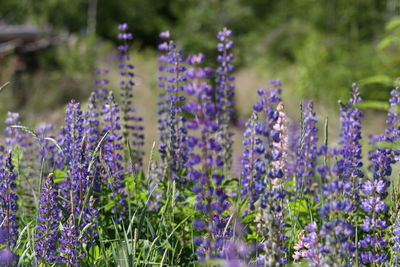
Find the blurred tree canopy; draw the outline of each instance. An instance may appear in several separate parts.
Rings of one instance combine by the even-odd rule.
[[[214,59],[215,35],[224,25],[232,28],[235,33],[236,42],[237,64],[256,65],[267,68],[278,76],[285,78],[285,71],[288,66],[295,66],[296,78],[298,82],[297,88],[303,96],[318,97],[333,102],[347,92],[352,81],[360,81],[366,88],[363,93],[366,98],[383,99],[387,98],[388,91],[381,89],[389,87],[400,71],[398,65],[400,57],[394,47],[400,43],[392,42],[388,45],[378,45],[383,39],[387,40],[400,34],[396,29],[384,27],[399,16],[400,4],[398,0],[331,0],[327,1],[307,0],[75,0],[1,0],[0,5],[0,18],[9,23],[33,23],[79,34],[86,33],[91,20],[95,21],[95,33],[104,39],[115,41],[117,23],[128,22],[138,44],[142,47],[155,47],[158,42],[158,33],[170,28],[173,35],[187,52],[203,51]],[[274,67],[280,65],[281,72]],[[96,14],[91,19],[90,14]]]
[[[293,20],[297,20],[309,25],[322,32],[331,32],[353,40],[371,40],[379,34],[387,20],[398,12],[397,0],[334,0],[326,1],[304,0],[144,0],[21,0],[1,0],[0,5],[0,17],[10,23],[20,23],[31,22],[41,24],[46,24],[73,32],[80,32],[86,30],[88,19],[89,7],[91,2],[95,3],[97,27],[96,32],[102,37],[111,39],[115,38],[116,29],[115,25],[121,22],[128,22],[132,31],[144,45],[156,45],[158,33],[167,28],[173,28],[181,38],[188,38],[191,33],[209,34],[213,35],[223,25],[227,25],[234,29],[238,37],[262,30],[274,29],[279,25],[285,24]]]

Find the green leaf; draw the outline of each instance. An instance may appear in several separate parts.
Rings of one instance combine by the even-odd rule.
[[[395,40],[396,39],[392,36],[389,36],[385,38],[380,41],[377,46],[378,49],[383,49],[391,45]]]
[[[381,75],[377,75],[369,77],[360,81],[360,85],[377,84],[382,84],[387,86],[391,86],[393,83],[393,79],[390,77],[389,76],[380,74]]]
[[[363,109],[374,109],[387,111],[389,108],[389,103],[385,101],[375,101],[372,100],[368,101],[364,101],[358,104],[357,105],[358,108]]]
[[[62,179],[68,175],[64,172],[59,170],[54,170],[53,175],[54,173],[55,178],[54,179],[54,183],[60,183],[64,180]]]
[[[392,19],[386,24],[385,29],[387,31],[391,31],[399,27],[400,27],[400,17],[395,17],[397,18]]]

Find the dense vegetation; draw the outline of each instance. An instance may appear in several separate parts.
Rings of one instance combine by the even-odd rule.
[[[92,67],[101,56],[98,45],[93,39],[93,34],[103,39],[116,41],[116,31],[114,26],[120,21],[127,21],[135,35],[137,47],[143,48],[156,47],[158,33],[166,29],[173,29],[177,42],[189,53],[203,51],[208,59],[215,58],[214,41],[214,33],[225,25],[232,29],[236,34],[237,66],[257,68],[272,77],[280,77],[288,87],[303,96],[334,105],[338,98],[346,97],[348,84],[356,80],[364,87],[364,99],[384,101],[389,95],[388,88],[397,77],[400,58],[398,51],[399,13],[400,7],[396,0],[373,0],[353,1],[341,0],[325,1],[303,0],[222,0],[211,1],[193,0],[139,0],[131,1],[117,0],[113,1],[99,0],[58,0],[26,1],[3,0],[0,4],[0,19],[10,23],[30,23],[53,28],[55,32],[64,31],[80,36],[77,42],[66,42],[54,51],[43,53],[40,57],[38,67],[50,74],[52,84],[74,83],[74,88],[86,81],[88,77],[81,77],[88,67]],[[54,102],[65,103],[70,96],[66,88],[61,88],[66,96],[46,104],[54,106]],[[27,81],[23,86],[40,87]],[[207,64],[213,67],[213,61],[209,60]],[[75,99],[79,91],[75,89]],[[85,65],[80,64],[83,57]]]
[[[314,266],[395,266],[399,264],[400,238],[398,173],[392,170],[399,158],[398,141],[400,134],[399,114],[400,96],[397,88],[392,90],[386,130],[364,142],[361,133],[363,113],[359,108],[362,102],[358,86],[354,83],[347,103],[340,103],[340,141],[331,147],[326,137],[319,141],[318,132],[327,134],[328,128],[319,131],[312,101],[307,101],[302,105],[300,122],[290,122],[282,102],[281,81],[274,79],[264,88],[258,89],[259,100],[253,105],[253,112],[246,124],[238,176],[231,174],[236,159],[232,152],[232,122],[235,116],[232,31],[224,27],[217,35],[217,68],[208,67],[203,53],[186,54],[175,44],[168,30],[160,33],[158,68],[159,105],[158,136],[150,153],[149,162],[144,162],[144,132],[141,111],[134,108],[132,102],[135,87],[134,68],[129,52],[129,46],[133,37],[125,23],[118,26],[118,53],[120,81],[116,87],[107,78],[109,69],[97,69],[96,88],[84,109],[76,100],[67,105],[64,126],[57,130],[50,125],[40,125],[36,131],[21,125],[18,113],[7,113],[6,130],[7,137],[0,151],[0,266],[142,266],[146,265],[189,266],[280,266],[299,263]],[[119,98],[114,97],[118,87]]]

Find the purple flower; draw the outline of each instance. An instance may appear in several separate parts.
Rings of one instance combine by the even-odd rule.
[[[0,244],[7,244],[8,240],[10,239],[10,235],[7,227],[0,227]]]
[[[117,36],[119,40],[129,40],[133,39],[133,35],[130,33],[121,32],[120,34],[119,32]]]
[[[162,181],[163,176],[163,172],[162,170],[156,161],[155,161],[151,163],[150,167],[150,171],[149,175],[150,181],[147,191],[147,193],[152,196],[151,197],[147,205],[148,205],[148,209],[151,211],[157,212],[161,206],[162,205],[163,195],[163,189],[159,186]]]
[[[318,152],[317,142],[318,140],[317,133],[318,135],[318,129],[316,126],[317,121],[313,107],[313,103],[309,102],[306,107],[304,111],[303,128],[303,134],[297,157],[296,178],[296,188],[298,193],[300,194],[303,192],[309,192],[311,185],[312,181],[312,177],[314,177]]]
[[[122,31],[126,31],[128,28],[128,24],[127,23],[123,23],[119,25],[118,26],[118,30]]]
[[[260,89],[258,93],[262,97],[253,108],[254,112],[247,124],[247,128],[244,134],[245,139],[243,143],[245,147],[242,154],[243,158],[242,163],[242,196],[248,199],[250,209],[255,209],[255,202],[261,198],[261,206],[265,207],[264,199],[265,187],[268,183],[265,176],[266,175],[273,179],[281,177],[283,180],[287,178],[288,172],[287,156],[288,142],[286,132],[285,114],[281,105],[280,92],[280,88],[273,88],[269,90]],[[274,183],[281,184],[277,179]],[[265,121],[258,119],[266,117]]]
[[[61,230],[61,237],[58,239],[61,244],[59,251],[61,255],[58,259],[58,261],[69,266],[79,266],[79,258],[84,257],[79,252],[77,248],[80,244],[79,239],[78,241],[79,234],[74,223],[74,217],[72,213],[68,220],[63,224],[63,228]]]
[[[387,137],[386,138],[387,140],[391,142],[395,142],[400,136],[400,130],[398,126],[399,117],[398,108],[399,104],[400,106],[400,95],[397,87],[391,91],[391,98],[389,99],[390,107],[388,114],[388,117],[386,122],[389,127],[386,129],[385,133]]]
[[[259,89],[258,94],[262,97],[253,108],[254,112],[249,122],[245,135],[243,158],[243,163],[242,183],[244,187],[242,190],[242,194],[249,202],[250,209],[257,209],[259,212],[256,219],[257,225],[257,232],[266,240],[258,253],[262,255],[264,260],[271,264],[283,264],[287,263],[285,242],[287,238],[285,235],[286,191],[284,187],[284,183],[288,178],[288,146],[286,114],[280,97],[281,91],[280,87],[275,87],[280,84],[274,82],[270,90]],[[262,118],[259,122],[256,118]]]
[[[354,228],[351,224],[347,223],[342,219],[335,219],[328,222],[324,222],[319,233],[321,237],[322,243],[324,247],[324,251],[323,256],[328,265],[336,262],[344,264],[344,263],[348,264],[352,262],[352,258],[354,254],[356,248],[354,244],[351,239],[355,232]]]
[[[39,208],[39,215],[36,219],[40,222],[37,226],[38,231],[35,236],[36,240],[35,245],[35,250],[37,259],[41,262],[46,262],[50,263],[54,262],[58,260],[57,255],[57,242],[59,234],[57,230],[59,224],[61,211],[59,205],[59,201],[57,192],[53,189],[53,174],[49,174],[45,181],[43,188],[40,195]]]
[[[232,35],[232,31],[225,28],[217,34],[217,38],[221,42],[217,44],[217,49],[219,53],[217,60],[220,64],[216,71],[216,96],[217,120],[219,127],[218,138],[222,148],[220,155],[224,159],[225,169],[229,170],[232,164],[232,143],[233,145],[232,137],[233,133],[229,129],[229,125],[233,118],[234,112],[234,91],[235,87],[233,83],[235,78],[232,74],[234,67],[231,63],[234,57],[231,51],[234,43],[228,38]]]
[[[82,149],[82,145],[84,129],[83,121],[82,112],[80,104],[73,100],[67,105],[65,116],[65,126],[64,130],[65,134],[63,142],[61,143],[64,153],[64,164],[74,169],[75,165],[79,163]]]
[[[18,197],[15,192],[17,186],[15,181],[17,176],[14,171],[14,167],[12,163],[12,158],[11,152],[5,162],[1,163],[6,165],[0,166],[0,231],[1,235],[0,239],[1,243],[11,247],[15,246],[18,235],[17,225],[15,220],[16,216],[15,215],[18,209],[17,203]]]
[[[87,141],[87,145],[86,150],[93,153],[97,145],[102,137],[100,122],[101,117],[102,109],[105,104],[108,95],[108,91],[104,86],[109,83],[108,79],[99,77],[95,80],[95,84],[99,84],[98,81],[104,81],[99,88],[97,88],[91,92],[87,105],[87,108],[84,113],[84,120],[85,136]],[[94,72],[98,75],[104,75],[108,73],[108,69],[99,69]]]
[[[224,29],[217,34],[217,38],[222,42],[226,40],[226,38],[230,37],[232,35],[232,31],[228,29],[225,27]]]
[[[362,193],[367,195],[371,195],[374,191],[374,184],[369,180],[367,180],[363,183],[362,188]]]
[[[321,237],[318,231],[316,222],[308,224],[305,228],[305,230],[301,230],[298,235],[298,243],[294,247],[296,253],[292,256],[295,260],[300,259],[305,259],[312,262],[308,266],[318,267],[321,266],[328,266],[325,260],[323,255],[324,251],[324,246],[319,242]]]
[[[63,194],[64,198],[69,200],[69,202],[63,201],[63,207],[70,209],[73,205],[75,209],[72,211],[79,217],[80,209],[88,183],[86,176],[86,170],[85,166],[86,162],[85,156],[84,131],[84,126],[83,113],[80,104],[72,100],[67,106],[65,120],[65,135],[62,143],[62,147],[64,152],[64,163],[67,170],[67,177],[65,177],[63,187]]]
[[[349,102],[349,106],[340,103],[341,113],[341,130],[339,143],[341,147],[332,152],[340,156],[333,168],[333,172],[338,177],[332,177],[323,187],[324,202],[321,207],[319,213],[321,217],[325,218],[322,224],[320,233],[321,239],[321,243],[325,248],[324,259],[329,265],[342,264],[353,264],[354,260],[354,252],[356,245],[353,240],[354,228],[350,219],[360,204],[361,179],[363,178],[361,157],[361,120],[363,114],[355,105],[361,101],[358,88],[354,83],[353,88]],[[321,170],[320,174],[326,175],[327,171]],[[348,218],[344,221],[343,217]]]
[[[170,34],[169,30],[167,30],[165,31],[160,33],[159,36],[161,38],[166,39],[170,38]]]
[[[8,247],[3,247],[5,248],[0,249],[0,266],[14,266],[17,262],[19,258],[19,256],[13,253]]]
[[[395,216],[395,223],[393,227],[392,236],[392,248],[394,252],[394,261],[398,266],[400,263],[400,256],[399,258],[400,252],[400,213],[397,213],[397,216]]]
[[[101,80],[107,81],[102,86],[92,91],[87,104],[87,108],[84,113],[84,124],[86,144],[87,161],[93,161],[93,166],[90,175],[92,177],[94,177],[93,182],[93,189],[95,197],[98,199],[101,191],[105,186],[105,179],[104,175],[105,171],[103,166],[99,164],[100,160],[99,156],[93,158],[95,151],[100,141],[104,134],[102,130],[102,120],[103,107],[105,106],[109,92],[104,85],[109,83],[108,79],[99,77],[100,81]],[[108,73],[110,71],[107,69],[99,69],[94,72],[98,75],[103,75]]]
[[[186,120],[183,114],[183,109],[185,98],[181,93],[185,89],[184,84],[186,80],[184,73],[186,69],[184,65],[185,60],[173,41],[166,42],[167,49],[162,49],[166,52],[158,58],[160,65],[158,69],[160,73],[159,80],[159,86],[161,90],[158,113],[160,117],[158,121],[158,128],[160,135],[160,143],[158,149],[159,150],[163,166],[168,166],[166,176],[167,180],[174,180],[178,182],[179,192],[183,185],[188,182],[184,171],[188,162],[187,143],[187,129]]]
[[[122,42],[118,48],[119,52],[118,57],[120,61],[119,66],[121,79],[120,83],[121,97],[122,125],[122,130],[124,141],[124,143],[130,143],[131,148],[129,157],[135,172],[139,172],[143,164],[143,160],[144,152],[142,148],[144,144],[144,135],[143,131],[144,129],[142,125],[143,119],[142,117],[137,115],[136,111],[133,107],[133,88],[135,84],[133,80],[134,75],[133,71],[134,67],[130,62],[129,49],[127,38],[121,40]],[[117,27],[122,32],[119,34],[131,34],[126,32],[128,25],[125,22],[124,27]]]
[[[248,258],[252,251],[250,247],[246,244],[246,242],[239,240],[236,240],[232,241],[228,241],[224,246],[224,257],[225,262],[223,266],[228,267],[241,267],[248,266],[249,259]]]
[[[359,201],[359,193],[361,185],[361,179],[364,176],[361,170],[362,164],[361,157],[362,159],[362,146],[360,142],[361,138],[361,118],[363,118],[363,114],[359,109],[354,106],[361,101],[358,87],[354,83],[353,86],[352,96],[349,101],[349,106],[340,103],[341,111],[341,131],[340,135],[341,139],[339,142],[342,146],[339,151],[342,157],[338,161],[334,167],[335,174],[343,179],[352,183],[352,187],[348,194],[352,199],[352,201],[357,202]]]
[[[64,209],[69,211],[73,218],[82,218],[78,223],[74,221],[78,226],[86,229],[79,242],[87,243],[90,247],[93,239],[98,233],[92,230],[96,225],[92,223],[92,214],[97,212],[87,203],[87,197],[91,192],[89,191],[92,181],[89,177],[88,166],[91,158],[86,152],[87,145],[84,137],[85,133],[85,124],[83,113],[80,104],[73,101],[67,105],[65,120],[66,124],[64,128],[64,135],[62,140],[63,156],[64,164],[67,175],[64,179],[63,183],[60,187],[63,198],[62,205]],[[90,223],[91,227],[84,227]]]
[[[383,141],[384,142],[392,142],[390,143],[396,142],[396,141],[400,136],[399,122],[400,116],[398,109],[400,102],[400,95],[398,90],[398,86],[392,90],[390,94],[391,96],[389,100],[390,107],[388,113],[386,122],[388,127],[386,129],[384,133],[378,135],[374,135],[370,136],[370,143],[372,144],[376,144]]]
[[[222,149],[221,145],[214,137],[218,130],[218,126],[216,119],[215,105],[212,101],[213,93],[211,86],[207,83],[205,79],[210,77],[206,69],[199,66],[204,57],[200,54],[188,57],[188,63],[192,66],[186,71],[187,82],[185,89],[189,96],[193,96],[196,100],[190,100],[183,106],[183,110],[189,113],[191,118],[187,123],[186,127],[191,130],[192,135],[188,139],[188,148],[189,152],[188,169],[189,176],[193,181],[193,191],[197,194],[195,207],[200,213],[201,219],[194,222],[195,227],[205,232],[206,235],[201,239],[205,242],[200,243],[197,252],[199,260],[204,260],[222,257],[223,253],[225,240],[230,236],[231,230],[226,228],[229,217],[226,214],[227,209],[230,205],[224,188],[221,186],[224,179],[224,175],[219,173],[222,165],[219,153]]]
[[[388,207],[384,201],[387,195],[387,189],[390,184],[390,176],[392,173],[392,165],[396,162],[397,150],[388,148],[382,148],[378,147],[373,149],[369,152],[369,156],[373,173],[373,181],[365,180],[361,190],[363,198],[361,202],[361,207],[367,214],[361,226],[365,233],[364,237],[360,239],[359,244],[361,246],[360,257],[360,261],[364,264],[380,264],[389,260],[386,254],[388,243],[385,236],[385,230],[388,226],[386,222]],[[397,114],[395,110],[398,100],[398,94],[397,89],[392,91],[392,98],[390,99],[391,109],[388,115],[388,127],[385,132],[379,138],[375,138],[373,144],[378,145],[382,142],[394,142],[398,137],[395,128],[397,122]],[[395,118],[396,120],[391,120]]]
[[[120,152],[123,148],[121,142],[123,138],[121,131],[121,127],[119,123],[120,120],[119,115],[119,107],[114,101],[114,97],[111,91],[103,110],[105,124],[103,128],[103,133],[108,132],[108,134],[104,141],[102,148],[102,156],[107,170],[107,187],[111,189],[111,194],[110,198],[114,201],[114,206],[111,211],[116,217],[116,222],[121,223],[127,214],[127,203],[126,201],[127,195],[125,191],[124,176],[123,158]]]
[[[241,193],[243,197],[248,197],[248,205],[251,210],[255,209],[254,203],[259,199],[264,187],[264,182],[263,177],[266,172],[266,167],[262,157],[265,150],[262,139],[259,137],[259,133],[257,133],[256,128],[258,117],[256,112],[254,112],[249,120],[246,124],[246,130],[244,134],[245,140],[244,138],[243,144],[245,147],[242,153],[242,168],[241,177],[242,186]]]

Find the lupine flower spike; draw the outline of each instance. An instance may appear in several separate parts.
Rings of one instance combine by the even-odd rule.
[[[287,262],[286,254],[284,229],[286,225],[284,219],[285,213],[285,198],[286,194],[283,184],[288,178],[288,141],[286,116],[280,96],[281,92],[280,85],[280,81],[273,79],[270,83],[272,87],[270,90],[259,88],[258,93],[261,98],[253,107],[254,112],[247,125],[244,144],[245,146],[243,164],[242,181],[243,187],[241,196],[246,198],[249,204],[251,210],[257,209],[258,213],[256,219],[257,224],[256,227],[258,233],[265,241],[258,245],[259,255],[256,262],[261,265],[270,266],[282,265]]]
[[[134,67],[130,61],[128,41],[132,39],[133,35],[127,31],[128,25],[125,23],[119,25],[118,28],[119,32],[118,37],[121,43],[118,47],[119,53],[118,57],[120,61],[119,67],[121,78],[120,84],[121,94],[121,99],[122,121],[123,135],[125,142],[131,146],[131,155],[129,155],[135,172],[139,171],[143,163],[143,157],[144,153],[142,147],[144,144],[144,138],[143,127],[141,124],[143,120],[140,116],[136,115],[136,111],[133,107],[132,103],[133,97],[133,88],[135,84],[133,80],[134,75],[133,71]]]
[[[259,200],[264,188],[264,181],[263,177],[266,173],[265,164],[263,160],[263,154],[265,150],[265,146],[262,139],[263,131],[262,123],[258,122],[258,116],[255,110],[246,125],[246,130],[244,134],[244,138],[243,144],[245,147],[243,151],[241,179],[242,186],[241,193],[242,197],[248,201],[248,207],[252,210],[256,209],[255,203]]]
[[[107,175],[108,173],[107,182],[107,187],[111,189],[111,194],[110,198],[114,201],[114,207],[110,210],[116,217],[116,222],[121,223],[127,214],[127,203],[126,201],[127,195],[125,191],[124,176],[123,158],[121,154],[122,147],[121,142],[123,138],[121,130],[118,105],[115,103],[113,94],[110,92],[105,106],[103,111],[105,124],[103,130],[105,132],[109,132],[102,147],[102,155],[105,165]]]
[[[12,162],[11,152],[7,158],[0,158],[0,245],[6,245],[0,249],[0,266],[11,266],[17,262],[18,256],[12,252],[16,244],[16,241],[18,237],[18,233],[16,221],[16,213],[18,209],[17,203],[18,197],[15,193],[16,187],[16,176]]]
[[[61,211],[59,206],[59,202],[58,195],[54,188],[53,182],[54,174],[49,174],[46,179],[40,196],[39,207],[39,215],[36,219],[40,222],[37,226],[38,231],[35,237],[36,238],[35,247],[36,256],[40,262],[51,263],[58,261],[57,252],[57,242],[59,237],[59,233],[57,230],[61,217]]]
[[[324,259],[329,265],[344,264],[355,264],[355,257],[356,245],[354,242],[354,236],[355,232],[354,221],[355,212],[359,204],[359,199],[361,179],[363,177],[361,157],[361,119],[364,115],[355,105],[361,101],[358,87],[354,83],[350,99],[347,105],[340,103],[341,113],[341,130],[339,143],[342,147],[336,150],[341,157],[334,166],[333,171],[337,176],[328,183],[323,186],[325,201],[320,210],[320,215],[324,220],[321,227],[320,236],[327,250],[324,254]]]
[[[264,251],[257,260],[268,266],[278,266],[286,264],[288,261],[286,254],[287,250],[285,243],[287,239],[285,232],[286,223],[285,220],[286,204],[285,200],[286,196],[286,191],[284,187],[284,183],[288,178],[287,150],[288,146],[286,114],[283,108],[283,104],[279,102],[274,111],[271,99],[276,95],[270,91],[268,98],[264,101],[271,104],[266,107],[269,115],[268,123],[272,128],[266,128],[267,134],[267,146],[266,159],[268,163],[267,182],[265,193],[262,199],[260,212],[257,227],[259,232],[267,240],[260,245]]]
[[[229,216],[226,215],[226,211],[230,204],[228,200],[222,184],[224,176],[217,171],[223,167],[223,160],[219,153],[223,149],[214,136],[219,128],[215,117],[216,111],[216,107],[212,100],[213,92],[212,88],[205,80],[211,76],[210,70],[199,66],[203,60],[204,54],[196,54],[188,57],[187,61],[190,66],[187,70],[186,74],[188,81],[185,89],[189,96],[194,98],[189,100],[183,108],[187,112],[193,117],[186,123],[187,127],[193,134],[188,137],[188,146],[191,150],[188,165],[190,179],[194,182],[193,191],[197,194],[195,208],[201,212],[201,217],[195,220],[194,225],[201,230],[205,232],[204,236],[196,238],[196,242],[199,247],[197,251],[198,257],[200,261],[222,257],[225,241],[231,234],[231,229],[225,229]],[[199,131],[198,135],[194,131]]]
[[[93,191],[96,198],[98,199],[101,191],[105,185],[104,168],[99,162],[99,156],[93,159],[94,153],[101,139],[105,133],[103,133],[102,116],[103,108],[106,102],[109,92],[105,86],[109,84],[109,80],[104,76],[109,73],[109,69],[99,69],[94,72],[98,76],[94,83],[100,87],[93,90],[89,98],[86,111],[84,113],[84,120],[87,158],[88,162],[93,160],[93,167],[89,175],[93,178]]]
[[[306,106],[304,111],[303,122],[303,127],[301,140],[296,163],[296,189],[298,194],[304,193],[309,193],[311,189],[312,179],[315,175],[315,171],[317,162],[318,147],[317,146],[318,137],[317,136],[318,132],[318,128],[316,126],[317,121],[315,117],[315,113],[313,109],[313,103],[309,102]]]
[[[75,220],[73,214],[71,214],[67,221],[63,225],[61,232],[61,237],[58,239],[61,244],[59,251],[61,255],[58,260],[62,263],[68,266],[79,266],[79,259],[83,257],[83,255],[79,253],[78,247],[80,246],[79,235],[78,231],[74,222]]]
[[[11,248],[15,246],[18,235],[16,220],[16,213],[18,209],[17,200],[18,202],[18,197],[15,192],[17,187],[16,180],[17,176],[14,170],[14,166],[12,162],[12,154],[10,153],[8,157],[0,168],[0,240],[0,244],[4,244]]]
[[[182,185],[187,184],[187,179],[184,170],[188,161],[187,152],[187,129],[185,123],[185,119],[182,113],[182,106],[185,100],[185,96],[181,93],[184,89],[184,83],[187,79],[183,74],[185,71],[183,53],[177,49],[176,44],[172,41],[164,41],[159,45],[159,49],[165,53],[158,59],[160,63],[159,69],[160,73],[159,80],[159,87],[164,91],[159,95],[161,99],[159,103],[160,108],[159,113],[160,117],[159,122],[160,139],[159,150],[167,178]],[[169,32],[164,32],[160,34],[160,38],[169,38]]]
[[[229,130],[229,126],[233,118],[234,112],[234,77],[232,73],[235,67],[231,64],[234,57],[231,51],[233,47],[233,42],[230,38],[232,34],[231,30],[225,28],[218,33],[217,37],[220,43],[218,43],[217,48],[219,53],[217,60],[220,64],[216,71],[216,81],[217,85],[216,90],[217,114],[219,129],[219,140],[218,140],[223,148],[220,154],[224,157],[225,170],[229,170],[232,164],[232,147],[233,143],[232,138],[233,133]]]

